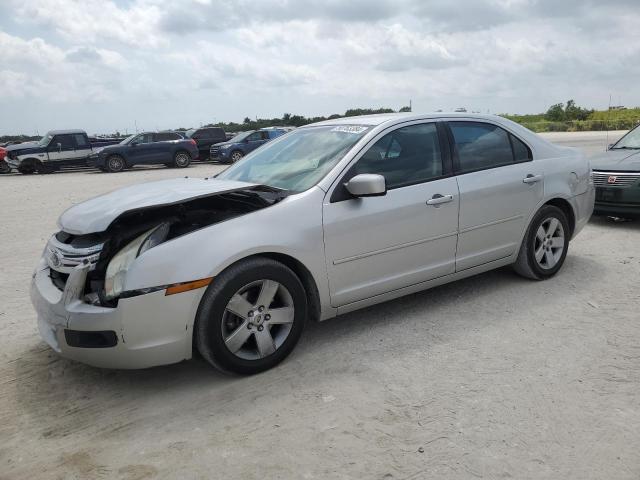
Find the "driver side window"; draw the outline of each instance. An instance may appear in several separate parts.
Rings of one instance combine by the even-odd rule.
[[[385,177],[387,189],[392,189],[419,183],[441,177],[443,173],[443,168],[437,129],[435,123],[426,123],[399,128],[387,134],[377,141],[358,161],[352,168],[349,177],[365,173],[379,174]]]

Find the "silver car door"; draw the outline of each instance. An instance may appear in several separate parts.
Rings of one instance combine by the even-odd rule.
[[[536,207],[542,200],[544,192],[544,179],[541,165],[533,161],[530,148],[514,135],[493,124],[474,121],[457,121],[448,123],[454,148],[454,162],[460,195],[459,236],[456,260],[456,272],[507,257],[515,253],[528,220]]]
[[[323,220],[325,249],[332,305],[337,307],[454,272],[459,198],[456,180],[449,175],[449,162],[443,162],[441,138],[435,123],[417,123],[380,134],[347,171],[328,193],[323,206]],[[352,199],[343,186],[351,177],[363,173],[376,173],[385,176],[388,191],[385,196]]]

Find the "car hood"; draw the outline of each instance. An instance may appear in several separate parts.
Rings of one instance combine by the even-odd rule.
[[[7,151],[8,152],[19,150],[21,150],[38,147],[38,141],[31,141],[29,142],[24,142],[19,144],[15,144],[4,147]]]
[[[640,150],[636,150],[614,149],[595,156],[590,159],[592,169],[597,170],[630,171],[640,171]]]
[[[125,187],[91,199],[71,207],[60,216],[58,224],[61,230],[74,235],[81,235],[105,231],[114,220],[126,212],[157,206],[172,205],[183,201],[257,186],[254,184],[225,180],[194,178],[183,178],[157,181]]]

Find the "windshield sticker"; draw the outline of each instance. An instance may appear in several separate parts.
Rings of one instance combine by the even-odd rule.
[[[367,130],[368,127],[364,126],[352,125],[345,125],[341,126],[337,126],[330,131],[337,132],[359,134]]]

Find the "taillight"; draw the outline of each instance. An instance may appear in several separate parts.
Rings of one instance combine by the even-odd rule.
[[[192,145],[196,146],[197,144],[195,140],[194,139],[190,139],[189,141]]]

